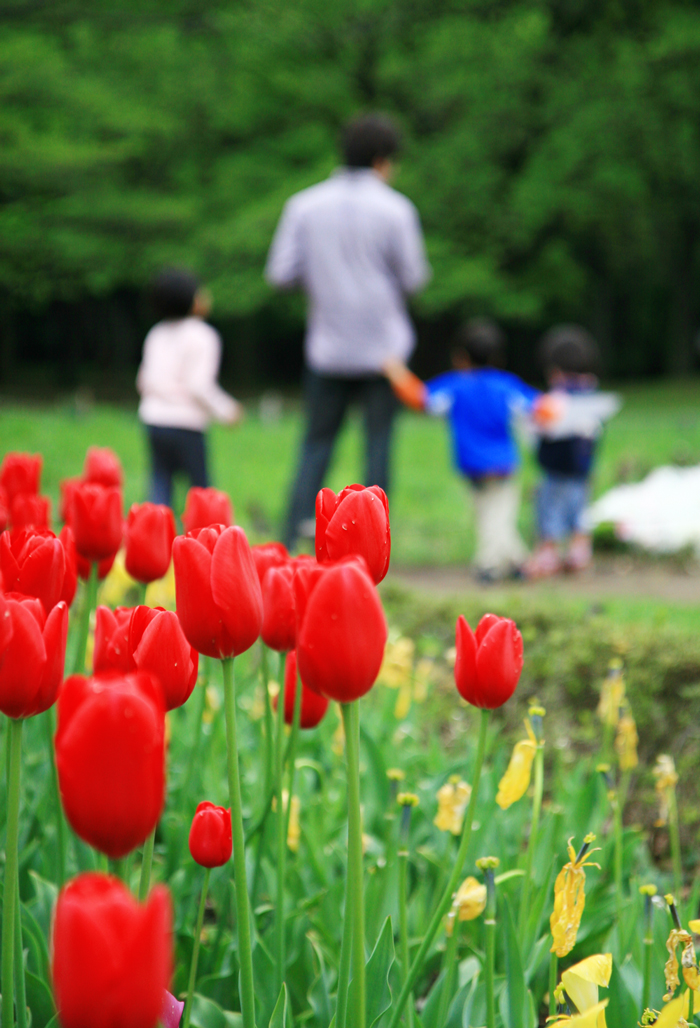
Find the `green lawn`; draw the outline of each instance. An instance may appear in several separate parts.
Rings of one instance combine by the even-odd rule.
[[[400,419],[397,430],[394,467],[394,489],[391,497],[393,553],[396,564],[451,564],[469,562],[474,535],[467,487],[451,466],[447,429],[442,422],[405,412]],[[79,413],[69,401],[49,405],[32,406],[6,402],[0,416],[3,452],[17,448],[44,453],[44,491],[57,501],[59,479],[80,473],[85,449],[90,443],[113,446],[126,466],[126,504],[145,498],[147,489],[146,450],[134,409],[100,405]],[[622,387],[625,407],[609,425],[600,449],[594,487],[596,495],[621,479],[640,478],[653,467],[664,462],[700,463],[700,379],[694,378],[679,382],[655,382]],[[253,542],[278,535],[301,428],[298,410],[289,408],[278,422],[262,422],[257,415],[257,405],[251,402],[247,421],[234,431],[216,426],[211,430],[211,454],[215,483],[233,496],[237,521],[247,530]],[[337,490],[362,475],[362,442],[359,421],[352,419],[340,441],[328,483]],[[522,528],[527,539],[532,539],[532,495],[538,474],[532,458],[524,454]]]

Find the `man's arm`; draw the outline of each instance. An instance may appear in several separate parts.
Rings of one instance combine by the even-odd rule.
[[[414,294],[427,283],[431,276],[431,270],[426,258],[422,232],[418,214],[412,204],[408,205],[397,227],[396,236],[393,242],[392,264],[404,294]]]
[[[284,208],[270,247],[265,269],[265,277],[269,284],[279,289],[290,289],[300,284],[303,270],[303,257],[300,242],[300,222],[296,207],[292,201],[288,201]]]
[[[412,373],[404,363],[396,358],[390,358],[383,364],[383,371],[388,379],[397,398],[405,405],[419,411],[425,411],[427,400],[427,389],[425,383]]]

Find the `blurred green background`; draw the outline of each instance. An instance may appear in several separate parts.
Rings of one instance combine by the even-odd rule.
[[[225,344],[224,380],[239,391],[298,380],[304,307],[298,297],[274,297],[261,279],[265,254],[283,202],[291,193],[326,176],[334,167],[339,126],[361,109],[383,109],[397,116],[407,141],[395,185],[418,204],[435,276],[414,310],[420,334],[416,368],[426,374],[444,367],[449,331],[462,316],[490,312],[508,328],[513,369],[535,379],[534,345],[539,333],[558,319],[582,321],[601,339],[608,378],[688,371],[695,366],[700,268],[700,8],[690,0],[335,0],[228,0],[204,4],[177,0],[53,0],[5,0],[0,13],[0,389],[50,392],[86,384],[107,397],[130,388],[150,314],[143,292],[152,272],[166,262],[190,264],[211,284]]]

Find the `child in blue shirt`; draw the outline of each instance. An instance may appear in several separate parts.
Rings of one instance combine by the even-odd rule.
[[[480,581],[492,581],[520,573],[527,551],[518,531],[519,487],[516,475],[520,462],[512,425],[518,413],[529,414],[540,394],[513,374],[502,370],[505,340],[500,328],[489,319],[473,319],[462,326],[457,334],[452,351],[453,370],[424,383],[398,361],[389,361],[383,368],[398,397],[407,405],[434,415],[445,415],[449,420],[455,465],[471,484],[475,507],[476,535],[475,565]]]

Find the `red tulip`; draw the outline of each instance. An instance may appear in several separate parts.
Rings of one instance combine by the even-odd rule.
[[[10,607],[2,592],[0,592],[0,662],[4,653],[11,640],[14,631]]]
[[[63,543],[48,530],[30,530],[11,533],[5,531],[0,537],[0,567],[5,590],[39,598],[47,613],[62,599],[66,569],[66,557]]]
[[[10,619],[12,634],[0,658],[0,711],[12,718],[27,718],[43,712],[52,706],[63,678],[68,622],[68,610],[64,602],[56,604],[47,617],[42,602],[36,598],[8,592],[4,597],[5,607],[3,620]]]
[[[42,528],[48,528],[50,524],[51,502],[49,498],[37,494],[19,493],[13,498],[10,508],[10,519],[13,530],[31,527]]]
[[[143,606],[134,609],[130,620],[128,646],[136,666],[140,671],[149,672],[157,677],[163,689],[166,710],[172,710],[184,704],[191,694],[196,683],[198,671],[198,653],[187,641],[177,616],[174,612]]]
[[[129,511],[125,532],[125,565],[127,573],[133,578],[142,583],[149,583],[161,578],[166,574],[171,560],[172,544],[176,535],[175,519],[172,511],[168,506],[145,503],[140,505],[134,504]]]
[[[186,532],[192,532],[202,528],[217,524],[227,527],[231,526],[234,520],[233,509],[229,496],[222,491],[212,488],[191,487],[186,496],[185,509],[182,519]]]
[[[115,877],[97,873],[86,873],[72,880],[58,893],[52,929],[52,974],[54,994],[62,1028],[156,1028],[163,1008],[164,993],[170,982],[173,962],[172,907],[168,890],[162,885],[155,886],[144,905],[139,904],[125,885]]]
[[[363,561],[357,558],[332,565],[303,565],[298,568],[294,583],[298,622],[296,650],[300,673],[305,684],[322,695],[340,702],[350,702],[363,696],[374,684],[382,662],[387,635],[387,625],[380,599]]]
[[[122,498],[120,490],[115,487],[107,487],[97,484],[85,483],[76,487],[73,494],[70,525],[72,529],[78,555],[92,562],[98,562],[115,555],[119,548],[122,538]]]
[[[208,868],[218,867],[228,862],[232,854],[232,830],[230,809],[216,806],[209,802],[205,801],[199,803],[193,819],[189,836],[189,849],[194,860],[201,866]]]
[[[261,634],[264,643],[273,650],[286,651],[294,649],[296,638],[296,620],[293,589],[293,582],[295,571],[294,565],[290,562],[280,567],[272,567],[267,570],[262,583],[263,619]]]
[[[389,568],[391,544],[388,501],[385,493],[378,485],[367,488],[360,485],[349,485],[336,496],[331,489],[325,488],[318,493],[316,500],[316,524],[315,547],[317,560],[322,563],[335,561],[354,554],[361,555],[366,560],[370,575],[376,584],[382,581]]]
[[[457,656],[454,670],[456,686],[461,696],[471,704],[480,708],[494,709],[504,704],[514,692],[523,667],[523,643],[521,634],[512,620],[487,613],[481,620],[474,634],[462,614],[458,618],[456,626],[456,640]]]
[[[300,711],[300,729],[310,729],[316,727],[325,716],[329,703],[328,699],[313,690],[306,687],[302,681],[302,691]],[[284,690],[284,719],[286,724],[292,725],[293,723],[297,683],[297,667],[296,652],[292,649],[287,655],[285,665]],[[275,697],[273,702],[274,710],[278,705],[278,697]]]
[[[83,477],[84,481],[110,487],[122,488],[123,483],[123,470],[119,458],[114,451],[107,447],[103,448],[90,446],[87,451],[85,460]]]
[[[59,508],[59,518],[66,523],[70,523],[71,515],[72,502],[75,490],[85,481],[82,477],[74,477],[67,479],[61,480],[59,484],[60,493]]]
[[[38,493],[42,466],[42,455],[32,455],[25,453],[7,453],[3,459],[0,469],[0,484],[6,495],[7,503],[10,508],[14,497],[21,493],[27,493],[34,494]]]
[[[66,556],[66,573],[63,591],[61,597],[70,607],[75,596],[78,576],[85,581],[90,576],[91,562],[77,554],[72,530],[69,525],[65,525],[61,531],[59,537],[63,544]],[[98,580],[102,581],[110,571],[116,558],[116,553],[104,560],[98,562]]]
[[[224,528],[220,525],[214,525],[176,538],[173,544],[177,613],[187,640],[200,652],[212,657],[222,658],[240,654],[249,648],[259,636],[262,623],[262,594],[251,551],[243,530],[235,526]]]
[[[282,566],[288,562],[291,558],[286,548],[282,543],[276,542],[255,545],[251,549],[261,585],[266,573],[269,568]]]
[[[55,739],[56,760],[62,801],[66,816],[74,831],[85,841],[113,858],[123,857],[136,846],[142,844],[155,828],[163,808],[165,789],[164,701],[160,684],[149,674],[138,672],[128,675],[105,673],[86,678],[77,674],[64,681],[58,696],[58,728]]]
[[[4,531],[8,525],[10,520],[9,503],[5,490],[0,487],[0,531]]]
[[[116,671],[126,674],[138,670],[129,645],[130,626],[134,608],[118,607],[113,611],[108,607],[101,605],[96,609],[93,661],[93,673]]]

